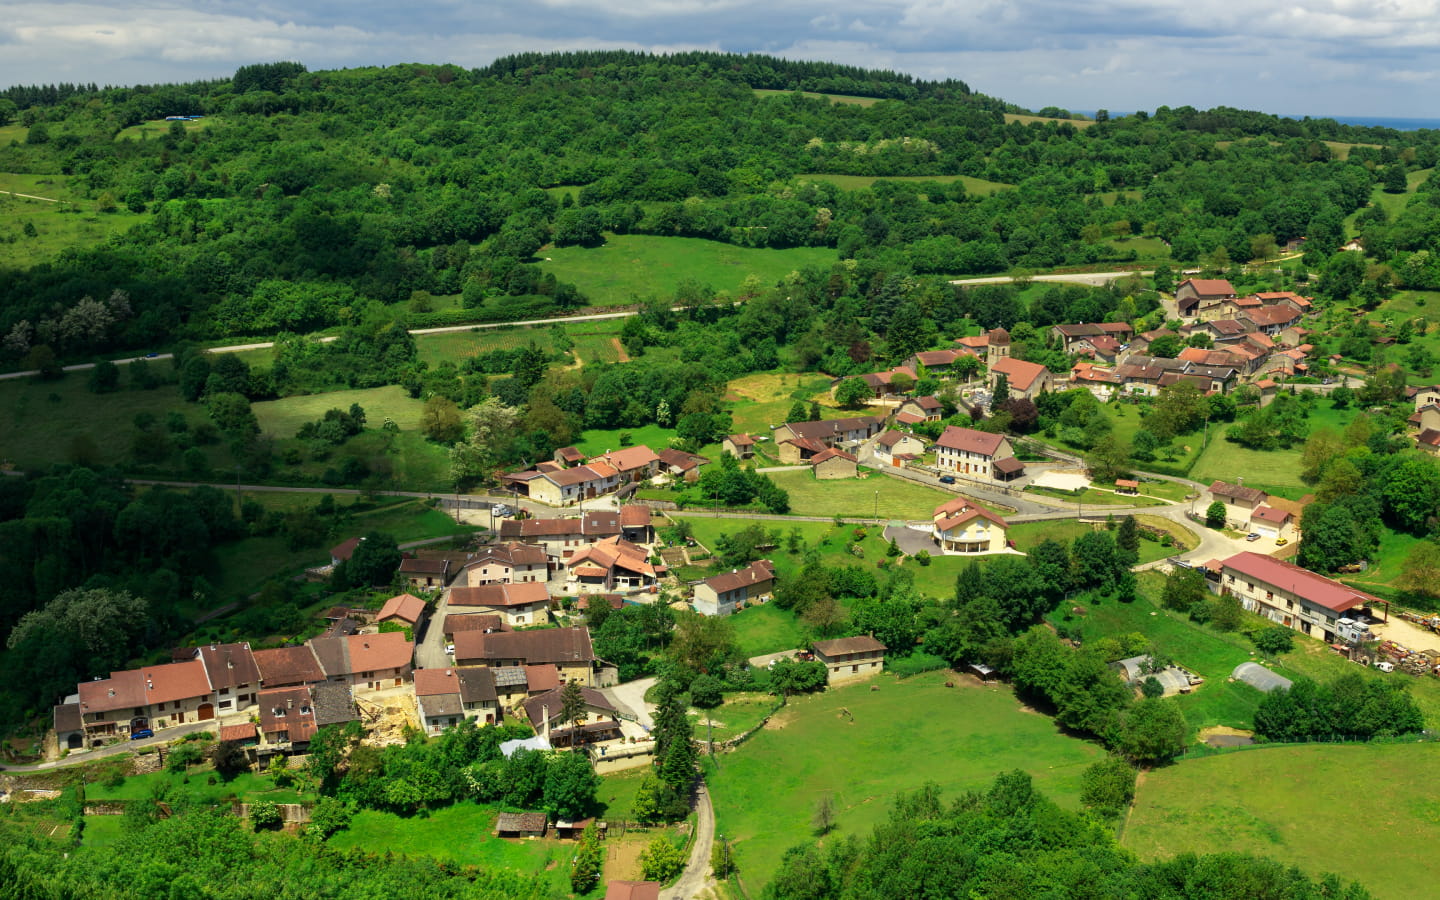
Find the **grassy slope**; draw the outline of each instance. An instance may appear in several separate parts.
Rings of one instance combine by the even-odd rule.
[[[1209,442],[1191,470],[1190,478],[1201,483],[1222,480],[1233,483],[1242,477],[1246,486],[1260,488],[1294,500],[1311,490],[1300,478],[1303,443],[1284,450],[1265,451],[1251,450],[1224,439],[1224,426],[1212,425]],[[1319,401],[1313,406],[1309,420],[1311,432],[1326,428],[1342,431],[1357,413],[1354,409],[1336,410],[1326,401]]]
[[[871,106],[883,101],[879,98],[832,94],[823,94],[814,92],[802,91],[803,96],[812,99],[825,99],[835,104],[854,105],[865,107]],[[795,92],[792,91],[766,89],[753,89],[753,93],[760,97],[784,96]]]
[[[0,173],[0,265],[29,266],[51,259],[67,248],[90,246],[102,243],[112,235],[122,233],[147,218],[147,214],[133,214],[121,207],[113,213],[98,213],[94,202],[69,188],[69,176]],[[73,202],[55,203],[10,196],[11,192]],[[26,223],[35,225],[37,236],[33,238],[24,235],[23,230]]]
[[[836,261],[835,251],[827,248],[753,249],[694,238],[635,235],[607,235],[605,245],[596,248],[554,247],[543,249],[541,267],[563,281],[574,283],[597,306],[613,306],[631,303],[634,297],[672,296],[681,279],[691,279],[719,290],[734,292],[752,274],[771,285],[787,274],[807,266],[827,267]]]
[[[1182,852],[1225,852],[1260,853],[1312,873],[1331,872],[1359,881],[1381,900],[1414,896],[1416,888],[1431,881],[1434,860],[1422,849],[1440,841],[1440,801],[1421,779],[1435,758],[1433,745],[1326,745],[1266,748],[1187,761],[1147,773],[1124,833],[1124,843],[1143,858],[1154,859]]]
[[[1026,125],[1036,123],[1067,123],[1081,130],[1085,129],[1094,125],[1094,120],[1086,119],[1067,119],[1053,118],[1030,115],[1005,113],[1004,118],[1007,123],[1017,122]]]
[[[902,681],[889,677],[793,700],[771,725],[721,761],[721,769],[707,763],[707,781],[716,808],[717,830],[732,840],[743,880],[753,895],[770,879],[785,849],[810,839],[810,821],[818,798],[829,794],[835,801],[839,834],[864,834],[887,815],[892,796],[935,781],[951,800],[963,791],[983,787],[998,773],[1019,767],[1034,775],[1038,787],[1063,805],[1075,805],[1082,769],[1103,754],[1097,746],[1062,736],[1049,718],[1021,710],[1008,688],[945,688],[946,673],[931,673]]]
[[[998,191],[1013,189],[1015,186],[964,175],[904,176],[869,176],[823,173],[808,173],[797,176],[800,180],[831,183],[845,190],[858,190],[870,188],[877,181],[924,183],[929,182],[948,184],[958,181],[963,184],[968,195],[987,196]]]

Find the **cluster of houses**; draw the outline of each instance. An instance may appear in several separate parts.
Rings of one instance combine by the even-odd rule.
[[[1249,534],[1286,543],[1298,537],[1303,511],[1314,499],[1313,495],[1307,495],[1296,501],[1268,494],[1258,489],[1216,480],[1209,486],[1206,496],[1208,505],[1217,502],[1224,504],[1226,524],[1230,527]]]
[[[1414,413],[1409,417],[1408,422],[1411,437],[1415,440],[1417,448],[1433,455],[1440,455],[1440,387],[1407,388],[1407,393],[1414,404]]]

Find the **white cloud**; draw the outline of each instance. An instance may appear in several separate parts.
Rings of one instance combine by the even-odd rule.
[[[483,65],[503,54],[533,50],[598,49],[676,50],[698,48],[764,52],[904,71],[926,78],[958,77],[980,90],[1023,105],[1118,109],[1226,105],[1293,113],[1424,114],[1440,63],[1440,0],[1100,0],[1079,4],[1069,0],[795,0],[779,4],[757,0],[555,0],[414,0],[406,5],[377,0],[129,0],[38,3],[6,3],[0,33],[0,84],[69,81],[125,83],[224,76],[243,63],[295,58],[314,68],[420,61]]]

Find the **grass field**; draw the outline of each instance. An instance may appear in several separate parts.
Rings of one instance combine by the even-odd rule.
[[[630,304],[637,298],[672,296],[681,280],[691,279],[720,291],[735,292],[751,274],[770,286],[791,272],[809,266],[827,267],[836,261],[835,251],[827,248],[757,249],[692,238],[633,235],[606,235],[606,243],[598,248],[554,247],[543,249],[540,267],[562,281],[574,283],[597,307]]]
[[[811,638],[810,631],[794,614],[771,603],[757,606],[750,606],[730,616],[728,620],[733,629],[737,644],[746,659],[766,654],[805,647]]]
[[[67,248],[89,246],[102,243],[113,235],[123,233],[149,216],[131,213],[122,206],[109,213],[98,213],[95,202],[69,188],[69,176],[0,173],[0,265],[28,266],[52,258]],[[23,194],[64,201],[55,203],[12,195]],[[31,223],[37,232],[35,237],[26,236],[23,229]]]
[[[155,139],[162,137],[168,133],[173,123],[160,119],[141,123],[121,130],[116,136],[116,140],[128,140]],[[198,121],[189,121],[181,123],[186,132],[202,130],[220,124],[221,120],[215,117],[208,116]]]
[[[1242,477],[1246,486],[1258,488],[1291,499],[1297,499],[1313,490],[1300,479],[1303,442],[1290,448],[1271,451],[1252,450],[1224,439],[1225,425],[1212,424],[1208,443],[1190,470],[1190,478],[1204,484],[1218,479],[1235,484]],[[1326,399],[1312,405],[1309,420],[1311,433],[1326,427],[1342,432],[1356,414],[1355,409],[1335,410]],[[1191,435],[1185,439],[1195,442],[1199,437]]]
[[[907,182],[918,183],[930,182],[949,184],[959,181],[963,184],[967,193],[972,195],[987,196],[998,191],[1014,189],[1014,185],[990,181],[970,176],[956,175],[910,176],[865,176],[827,173],[807,173],[796,177],[803,181],[827,182],[848,191],[868,189],[877,181]]]
[[[813,92],[803,91],[799,93],[808,98],[828,100],[835,104],[854,105],[864,107],[872,106],[883,101],[879,98],[832,94],[824,94]],[[760,97],[785,96],[796,92],[790,91],[766,89],[753,89],[753,93]]]
[[[1424,780],[1435,756],[1432,744],[1326,745],[1271,747],[1190,760],[1146,773],[1124,832],[1123,843],[1144,859],[1156,859],[1182,852],[1259,853],[1313,874],[1331,872],[1359,882],[1380,900],[1414,897],[1416,889],[1433,881],[1433,858],[1421,849],[1440,841],[1440,800]]]
[[[1081,130],[1093,126],[1095,122],[1089,119],[1067,119],[1043,117],[1039,116],[1007,113],[1003,115],[1007,124],[1015,122],[1025,125],[1040,123],[1067,123]]]
[[[413,430],[417,428],[424,401],[412,398],[399,386],[391,385],[378,388],[339,391],[283,398],[279,400],[258,402],[251,405],[263,431],[282,438],[292,437],[303,424],[322,418],[327,410],[334,408],[345,410],[357,402],[366,412],[367,428],[377,428],[388,418],[394,420],[401,428]]]
[[[548,353],[554,349],[554,329],[547,327],[523,327],[519,328],[491,328],[460,332],[450,332],[415,336],[420,359],[433,367],[442,362],[451,362],[458,366],[465,359],[495,350],[516,350],[526,346],[533,341],[538,348]]]
[[[569,862],[576,844],[551,839],[521,840],[503,840],[493,835],[498,809],[466,801],[434,811],[426,817],[402,817],[389,813],[367,810],[355,814],[348,829],[336,833],[328,843],[336,849],[362,849],[374,853],[432,857],[461,865],[509,869],[523,874],[542,878],[561,895],[569,894]]]
[[[619,362],[622,347],[618,345],[618,338],[624,323],[615,319],[589,322],[566,324],[565,331],[573,342],[572,353],[582,365],[604,362],[610,363]]]
[[[769,477],[790,495],[791,514],[806,516],[835,516],[908,520],[929,520],[935,507],[951,499],[952,494],[915,483],[874,473],[863,479],[817,480],[809,470],[768,473]]]
[[[706,762],[707,782],[716,810],[717,830],[732,841],[741,876],[749,894],[757,897],[788,847],[812,840],[810,822],[818,799],[830,795],[837,809],[837,834],[863,836],[887,815],[893,795],[934,781],[952,801],[963,791],[985,787],[999,773],[1021,767],[1032,774],[1038,787],[1063,806],[1076,806],[1081,771],[1103,755],[1098,746],[1063,736],[1050,718],[1023,710],[1004,686],[945,688],[948,673],[929,673],[902,681],[889,676],[792,700],[767,727],[734,752],[718,758],[721,766]],[[912,752],[924,764],[904,764],[901,753]]]
[[[293,789],[277,788],[270,776],[246,772],[227,782],[209,783],[210,768],[195,766],[184,775],[167,771],[126,777],[118,787],[108,788],[101,782],[86,783],[86,797],[90,800],[138,800],[157,796],[157,791],[165,791],[172,802],[183,799],[199,803],[215,803],[231,799],[239,799],[245,801],[267,800],[278,803],[296,803],[313,800],[313,796]]]
[[[690,714],[695,720],[693,725],[695,738],[702,742],[727,740],[752,729],[776,709],[778,698],[769,694],[759,693],[726,694],[724,702],[720,707],[708,711],[691,709]]]
[[[93,444],[94,460],[103,465],[125,464],[130,460],[130,439],[136,414],[147,413],[162,421],[168,412],[180,411],[192,426],[209,420],[202,406],[185,403],[174,385],[164,385],[148,391],[123,390],[103,395],[92,394],[86,387],[86,375],[74,372],[54,382],[35,382],[28,379],[11,379],[0,382],[0,462],[9,461],[21,468],[39,468],[69,461],[78,442]],[[230,459],[227,451],[219,445],[205,449],[214,466]],[[122,384],[126,381],[122,366]]]

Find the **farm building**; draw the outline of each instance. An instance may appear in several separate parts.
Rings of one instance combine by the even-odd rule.
[[[1145,655],[1120,660],[1111,664],[1125,682],[1138,689],[1148,678],[1154,678],[1164,690],[1163,697],[1192,691],[1192,683],[1189,674],[1178,666],[1170,665],[1149,672],[1154,662],[1152,657]]]
[[[1254,662],[1245,662],[1237,666],[1232,673],[1232,678],[1249,684],[1264,692],[1269,692],[1279,689],[1288,689],[1293,685],[1290,680]]]

